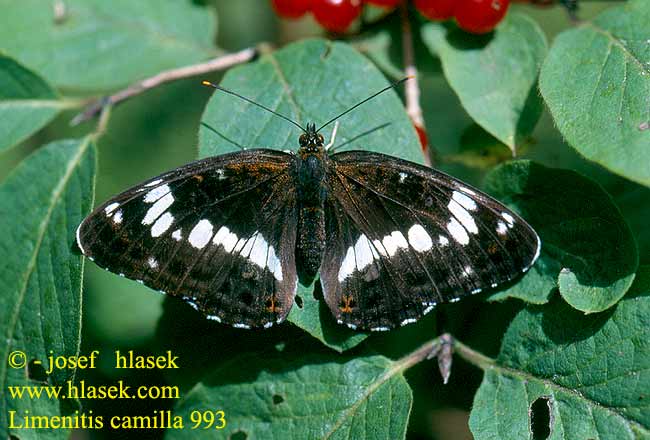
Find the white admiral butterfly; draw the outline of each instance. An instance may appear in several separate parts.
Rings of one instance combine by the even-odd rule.
[[[299,281],[306,286],[319,274],[325,301],[338,322],[359,330],[386,330],[416,321],[437,304],[456,301],[461,297],[499,286],[528,270],[539,256],[540,242],[534,230],[519,216],[489,196],[437,170],[383,154],[364,151],[331,152],[326,149],[320,130],[342,115],[317,128],[309,123],[300,137],[297,155],[269,149],[254,149],[212,157],[187,164],[134,187],[102,204],[82,222],[77,231],[77,243],[83,253],[102,267],[184,300],[211,319],[242,328],[267,327],[285,320],[292,306]],[[273,111],[214,84],[205,83]],[[394,87],[400,81],[368,98]]]

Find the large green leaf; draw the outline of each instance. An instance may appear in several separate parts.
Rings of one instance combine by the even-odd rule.
[[[481,36],[471,35],[456,28],[439,23],[430,23],[422,27],[422,38],[434,54],[440,58],[444,73],[449,83],[459,97],[462,104],[472,118],[487,131],[513,150],[532,132],[541,114],[542,107],[535,87],[540,67],[547,52],[547,43],[544,34],[535,21],[522,14],[509,13],[493,34]]]
[[[44,80],[9,57],[0,54],[0,151],[16,145],[45,125],[62,109],[70,105],[59,98],[57,94]]]
[[[640,270],[628,295],[611,312],[585,316],[558,300],[544,307],[532,306],[518,314],[505,335],[499,356],[495,364],[487,367],[483,381],[475,398],[470,420],[470,427],[476,439],[592,439],[613,440],[650,438],[650,407],[647,402],[650,385],[650,266],[644,266]],[[532,437],[530,430],[531,415],[539,420],[548,419],[549,426],[535,428],[551,435]],[[546,407],[550,417],[539,417]],[[541,398],[541,404],[532,405]]]
[[[231,435],[239,432],[242,439],[404,439],[412,401],[411,391],[398,364],[382,356],[374,356],[335,361],[327,357],[294,353],[275,352],[269,355],[256,355],[238,359],[233,363],[215,371],[196,385],[175,408],[175,413],[188,420],[192,411],[203,411],[207,408],[224,411],[227,426],[222,431],[212,430],[210,438],[239,438]],[[167,432],[167,439],[194,439],[196,431],[186,429]]]
[[[559,129],[571,145],[582,155],[614,172],[637,182],[650,186],[650,166],[647,158],[650,145],[650,104],[648,100],[650,92],[650,3],[646,0],[637,0],[605,11],[592,22],[586,22],[576,28],[564,32],[557,37],[544,64],[540,78],[540,90],[549,107]]]
[[[24,160],[0,187],[0,221],[1,225],[0,250],[3,260],[0,271],[0,385],[2,396],[0,403],[0,438],[8,438],[10,432],[20,439],[67,438],[66,430],[8,430],[8,411],[15,410],[20,415],[27,409],[33,415],[55,415],[65,411],[74,400],[58,401],[54,399],[12,399],[7,391],[7,386],[43,385],[43,382],[30,378],[25,368],[12,368],[8,366],[9,354],[16,351],[24,352],[27,361],[40,360],[44,369],[48,369],[47,355],[74,356],[78,353],[80,340],[82,256],[74,252],[76,227],[92,207],[95,169],[95,149],[91,137],[78,140],[59,141],[48,145]],[[47,379],[47,384],[60,385],[74,378],[74,370],[55,370]]]
[[[257,62],[231,69],[224,78],[222,85],[295,120],[304,126],[308,122],[323,123],[389,84],[374,65],[346,44],[317,40],[308,40],[293,44],[281,50],[264,56]],[[217,91],[208,103],[202,120],[219,132],[220,136],[203,127],[199,134],[199,156],[203,157],[221,154],[238,149],[227,138],[244,146],[296,150],[300,130],[291,124],[249,103]],[[391,124],[348,145],[344,149],[363,149],[390,154],[421,163],[423,159],[417,136],[400,100],[394,92],[390,91],[342,118],[337,137],[337,144],[385,123]],[[320,316],[333,321],[330,314],[323,314],[306,289],[300,288],[305,306],[302,310],[294,306],[289,319],[330,346],[343,350],[361,341],[366,336],[353,333],[340,325],[319,324]],[[329,137],[333,126],[324,129],[325,139]]]
[[[610,196],[596,183],[572,171],[553,169],[528,161],[515,161],[500,166],[486,177],[486,187],[489,192],[518,211],[536,230],[542,239],[542,253],[539,261],[520,282],[495,297],[515,296],[535,303],[545,302],[553,289],[559,286],[560,294],[574,307],[585,312],[599,312],[612,306],[625,294],[632,282],[638,265],[636,245],[630,230]]]
[[[40,0],[0,0],[0,8],[3,12],[3,22],[0,28],[0,48],[30,68],[43,75],[56,86],[76,90],[104,90],[119,87],[163,70],[197,62],[214,55],[215,19],[206,9],[192,5],[190,1],[124,0],[69,0],[44,3]],[[63,5],[62,16],[56,17],[55,4]]]

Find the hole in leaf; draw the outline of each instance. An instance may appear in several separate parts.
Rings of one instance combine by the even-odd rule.
[[[280,395],[278,394],[276,394],[272,396],[273,402],[276,406],[277,405],[281,403],[284,402],[284,398]]]
[[[302,309],[303,307],[303,301],[302,299],[298,294],[295,298],[295,302],[298,308]]]
[[[12,434],[10,434],[8,438],[10,440],[20,440],[19,437],[16,436]]]
[[[28,364],[27,371],[28,377],[33,380],[41,382],[47,382],[48,378],[45,368],[42,365],[37,359],[32,359]]]
[[[244,431],[237,431],[235,432],[229,436],[229,440],[245,440],[249,437],[248,436]]]
[[[549,438],[552,430],[553,421],[552,410],[553,402],[548,396],[542,396],[537,399],[531,404],[529,412],[530,422],[530,432],[531,430],[533,440],[544,440]]]
[[[314,284],[313,295],[314,299],[318,301],[322,300],[324,298],[323,296],[322,287],[320,282],[315,282]]]

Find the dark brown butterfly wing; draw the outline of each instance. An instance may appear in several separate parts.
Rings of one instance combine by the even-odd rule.
[[[355,329],[386,330],[415,321],[438,304],[453,301],[509,281],[529,269],[539,255],[540,243],[537,234],[522,218],[489,196],[441,172],[399,159],[377,153],[354,151],[331,155],[328,173],[329,197],[325,207],[327,244],[320,271],[324,297],[336,319]]]
[[[291,171],[296,156],[273,150],[249,150],[201,160],[176,169],[130,189],[104,203],[84,220],[77,232],[78,244],[84,254],[106,269],[141,282],[150,287],[186,301],[209,318],[239,327],[267,327],[286,318],[293,303],[297,285],[295,256],[296,226],[296,200]]]

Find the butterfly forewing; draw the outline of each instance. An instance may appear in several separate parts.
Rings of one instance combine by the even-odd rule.
[[[328,172],[329,198],[326,207],[326,234],[328,238],[321,266],[321,280],[326,301],[337,319],[353,328],[376,330],[386,330],[415,321],[439,303],[454,301],[464,296],[495,287],[516,277],[529,268],[538,256],[540,244],[535,232],[524,220],[492,198],[440,172],[402,160],[376,153],[355,151],[333,154]]]
[[[108,270],[139,281],[152,288],[183,299],[212,319],[241,327],[269,326],[284,319],[292,306],[297,284],[295,256],[296,226],[296,197],[291,172],[295,159],[293,155],[271,150],[251,150],[206,159],[189,164],[130,189],[99,206],[78,228],[78,243],[83,253]]]

